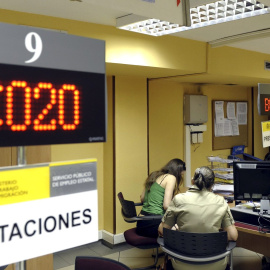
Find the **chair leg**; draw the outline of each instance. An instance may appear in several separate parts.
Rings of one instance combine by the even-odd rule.
[[[232,249],[229,256],[230,266],[230,270],[233,270],[233,251]]]
[[[158,261],[159,255],[159,247],[155,248],[155,259],[154,264],[146,267],[138,268],[134,268],[131,270],[144,270],[151,269],[155,269]]]

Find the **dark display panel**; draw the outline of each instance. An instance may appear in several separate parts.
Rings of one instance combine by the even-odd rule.
[[[0,64],[0,146],[16,146],[33,145],[102,142],[106,141],[106,99],[105,74],[35,67]]]
[[[270,162],[262,161],[237,161],[233,162],[234,184],[234,196],[235,200],[260,201],[264,197],[270,200]]]

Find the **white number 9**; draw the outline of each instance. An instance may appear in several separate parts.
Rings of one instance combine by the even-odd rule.
[[[32,58],[24,62],[27,63],[31,63],[37,60],[40,56],[42,52],[42,41],[40,37],[37,33],[33,32],[31,32],[27,34],[25,38],[25,46],[28,51],[32,53],[34,53]]]

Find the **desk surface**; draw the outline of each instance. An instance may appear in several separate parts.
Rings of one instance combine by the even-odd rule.
[[[237,229],[238,233],[237,247],[241,247],[264,255],[265,256],[270,257],[270,233],[263,233],[258,230],[258,226],[256,225],[252,225],[239,222],[235,220],[236,221],[235,225]],[[235,206],[233,202],[230,205],[231,208]],[[253,210],[249,210],[254,214],[252,215],[256,215],[257,214],[251,211]]]

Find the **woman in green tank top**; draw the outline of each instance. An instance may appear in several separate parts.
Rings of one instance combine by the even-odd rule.
[[[163,215],[174,195],[180,192],[180,186],[183,181],[183,174],[185,170],[185,163],[180,159],[175,158],[169,161],[164,167],[157,171],[152,172],[148,177],[145,182],[143,191],[140,197],[143,204],[141,215]],[[139,235],[144,236],[151,237],[155,238],[158,237],[158,227],[161,221],[162,220],[150,220],[148,221],[138,221],[136,230]]]

